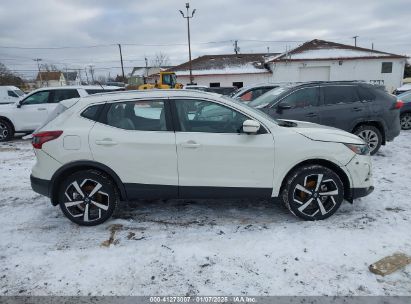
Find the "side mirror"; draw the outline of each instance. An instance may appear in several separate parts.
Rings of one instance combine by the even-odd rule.
[[[243,123],[243,132],[249,134],[256,134],[260,128],[260,123],[254,120],[245,120]]]
[[[22,106],[21,101],[18,101],[16,104],[17,109],[18,108],[21,108]]]
[[[285,110],[291,109],[292,107],[292,106],[286,103],[282,103],[278,104],[276,108],[278,113],[282,113]]]

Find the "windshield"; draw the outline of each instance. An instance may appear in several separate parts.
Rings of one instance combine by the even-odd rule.
[[[24,95],[24,92],[18,89],[13,91],[16,95],[20,97]]]
[[[411,102],[411,91],[407,91],[407,92],[401,94],[396,97],[404,102]]]
[[[228,96],[223,95],[219,96],[230,101],[247,108],[247,109],[256,114],[262,116],[266,119],[275,123],[278,124],[278,121],[264,112],[250,106],[249,105],[249,104],[244,103],[236,99],[234,99]]]
[[[279,87],[272,90],[271,90],[257,98],[247,104],[250,106],[253,107],[261,108],[269,104],[274,100],[281,94],[285,92],[288,88],[289,87]]]

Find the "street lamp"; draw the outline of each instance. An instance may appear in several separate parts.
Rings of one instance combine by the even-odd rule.
[[[190,17],[189,10],[189,3],[186,3],[186,9],[187,11],[186,16],[181,9],[179,12],[181,13],[182,17],[187,19],[188,38],[189,57],[189,62],[190,80],[190,84],[193,84],[192,66],[191,57],[191,50],[190,31],[190,24],[189,20],[193,17],[196,11],[196,9],[192,10],[191,16]]]

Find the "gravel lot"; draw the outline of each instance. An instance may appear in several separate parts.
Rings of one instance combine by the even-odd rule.
[[[373,159],[376,191],[369,196],[355,201],[353,205],[347,203],[330,219],[319,222],[303,222],[292,216],[279,204],[268,201],[230,200],[208,201],[140,201],[124,204],[117,218],[97,227],[78,227],[67,220],[58,208],[51,205],[48,199],[32,192],[28,177],[35,158],[29,142],[21,140],[0,144],[0,295],[9,295],[246,295],[411,295],[411,265],[386,277],[376,276],[368,271],[369,264],[395,252],[411,253],[411,132],[403,132],[396,140],[384,147]]]

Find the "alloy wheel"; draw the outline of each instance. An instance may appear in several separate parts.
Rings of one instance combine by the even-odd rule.
[[[8,132],[8,128],[7,127],[4,123],[0,122],[0,140],[3,140],[7,138],[9,134]]]
[[[376,132],[372,130],[368,129],[364,129],[357,134],[361,139],[363,139],[368,146],[371,154],[379,145],[379,138]]]
[[[70,183],[66,189],[64,194],[68,201],[63,202],[62,204],[71,217],[78,219],[76,220],[86,223],[97,221],[104,217],[110,207],[110,196],[104,189],[103,185],[99,182],[89,178],[85,178],[79,182],[76,180]]]
[[[298,206],[297,210],[306,216],[314,218],[317,215],[324,216],[331,212],[337,204],[336,200],[339,194],[339,189],[335,181],[330,178],[324,179],[324,174],[310,174],[304,178],[304,182],[296,184],[293,193],[293,200]]]
[[[403,130],[407,130],[411,129],[411,114],[407,114],[409,113],[402,115],[400,120],[401,124],[401,127]]]

